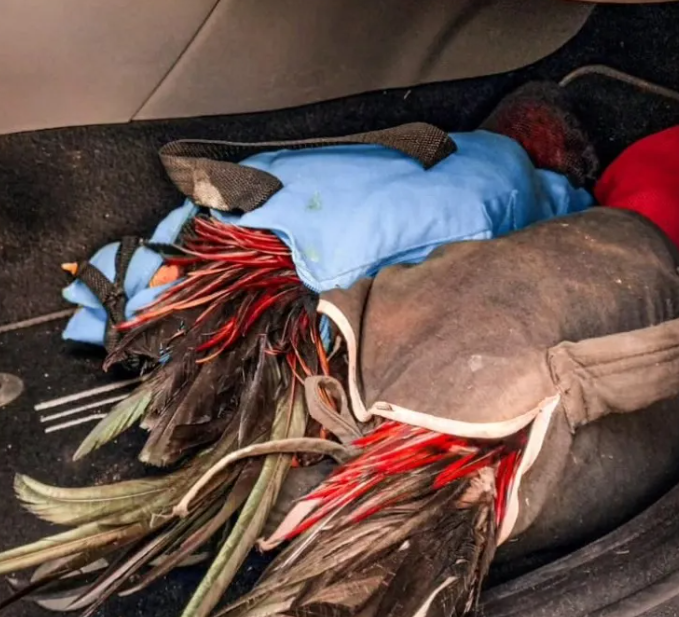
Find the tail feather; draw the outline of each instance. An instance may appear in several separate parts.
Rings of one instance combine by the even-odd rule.
[[[253,591],[218,614],[224,617],[324,616],[371,617],[445,617],[464,614],[474,607],[496,546],[497,515],[520,458],[523,439],[500,442],[473,442],[388,421],[357,443],[365,448],[361,454],[335,472],[305,499],[313,506],[299,509],[307,515],[283,537],[292,541],[267,570]]]
[[[154,479],[154,500],[137,508],[138,494],[125,488],[97,487],[103,494],[116,496],[112,506],[102,506],[102,517],[93,512],[87,522],[62,535],[0,554],[0,572],[31,568],[55,557],[71,558],[86,551],[88,563],[105,556],[111,565],[93,581],[88,579],[76,603],[91,614],[109,595],[140,590],[193,555],[221,539],[222,546],[238,546],[238,553],[245,556],[255,542],[256,525],[244,536],[240,524],[227,525],[238,509],[248,509],[264,521],[285,477],[286,456],[275,454],[276,472],[272,473],[268,457],[253,464],[241,463],[215,476],[196,496],[187,518],[176,517],[175,506],[198,478],[225,455],[255,442],[304,436],[306,413],[299,402],[298,380],[319,370],[329,370],[320,339],[313,295],[295,275],[289,250],[276,236],[267,232],[256,232],[200,218],[195,220],[170,264],[181,266],[184,277],[128,322],[119,325],[122,336],[106,362],[106,367],[141,355],[153,368],[127,404],[115,410],[117,415],[98,426],[78,455],[83,455],[103,445],[137,422],[150,434],[139,457],[154,465],[179,464],[179,470]],[[234,562],[210,571],[220,582],[199,587],[191,605],[207,614],[227,586],[239,564]],[[79,513],[67,498],[72,493],[60,489],[56,496],[45,494],[39,510],[58,513],[62,519],[76,521]],[[175,474],[178,482],[163,481]],[[56,587],[64,584],[60,574]]]
[[[262,354],[280,357],[300,377],[320,371],[317,321],[310,293],[297,277],[288,248],[271,233],[243,229],[198,217],[185,233],[180,253],[167,259],[168,263],[180,265],[185,276],[130,320],[117,326],[124,335],[106,361],[105,368],[142,353],[151,361],[162,361],[139,390],[151,393],[151,401],[140,424],[150,433],[140,457],[143,462],[158,466],[172,465],[192,451],[217,439],[226,424],[225,415],[240,414],[239,443],[246,443],[249,433],[261,428],[262,397],[272,393],[261,388],[265,363]]]
[[[105,556],[110,566],[93,582],[89,581],[76,602],[91,614],[110,594],[138,591],[196,552],[216,542],[237,508],[241,514],[224,539],[208,574],[190,602],[186,614],[207,614],[213,609],[263,528],[291,464],[288,455],[272,454],[254,464],[242,463],[218,472],[197,491],[184,519],[177,516],[176,506],[195,481],[227,454],[261,441],[322,435],[320,426],[308,421],[298,384],[308,375],[336,373],[343,357],[327,358],[318,329],[314,295],[296,278],[288,249],[272,233],[246,230],[212,220],[196,219],[178,255],[167,260],[183,270],[184,277],[120,329],[125,332],[106,365],[143,353],[155,367],[119,414],[100,427],[81,454],[96,448],[138,421],[150,433],[140,458],[157,465],[180,464],[180,470],[152,480],[154,499],[138,508],[138,494],[126,484],[97,488],[109,501],[77,527],[57,536],[0,555],[0,573],[32,567],[56,558],[76,559],[84,553],[92,563]],[[279,615],[306,617],[435,617],[462,613],[473,606],[495,547],[495,533],[522,449],[522,441],[473,442],[388,421],[355,444],[361,454],[339,468],[290,512],[273,537],[289,542],[251,593],[220,613],[232,617],[268,617]],[[35,511],[58,513],[59,519],[76,521],[82,505],[73,491],[44,490]]]

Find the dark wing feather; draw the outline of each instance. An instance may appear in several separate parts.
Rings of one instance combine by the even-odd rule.
[[[215,419],[215,413],[219,408],[219,400],[223,390],[223,381],[229,378],[233,371],[233,366],[237,360],[234,353],[223,355],[208,363],[201,365],[192,364],[187,373],[183,387],[175,391],[163,408],[157,407],[154,410],[158,418],[151,429],[149,436],[140,457],[143,462],[158,466],[165,466],[179,460],[188,448],[175,433],[178,428],[198,425],[204,427]],[[183,364],[182,359],[169,361]],[[164,366],[161,370],[166,370]]]
[[[191,603],[207,615],[235,575],[235,563],[221,563],[218,556],[236,551],[239,560],[252,548],[284,480],[290,462],[288,455],[275,455],[250,463],[240,463],[218,474],[197,494],[186,519],[173,515],[178,502],[198,478],[224,456],[257,441],[304,436],[306,417],[298,382],[328,363],[320,345],[314,295],[299,281],[288,249],[275,235],[196,218],[179,257],[169,259],[182,267],[185,277],[127,323],[117,325],[121,336],[104,367],[141,358],[143,369],[154,368],[128,401],[121,403],[80,451],[83,455],[111,439],[137,422],[149,433],[141,458],[155,465],[181,464],[179,470],[154,479],[153,499],[143,500],[126,484],[81,489],[23,488],[26,504],[38,514],[75,526],[71,530],[0,554],[0,573],[29,568],[59,558],[106,557],[108,566],[94,581],[77,579],[86,586],[76,602],[91,613],[111,595],[141,589],[201,549],[222,543],[209,572],[219,571],[218,576],[198,588]],[[246,511],[231,528],[228,521],[239,507]],[[89,508],[81,490],[92,495],[98,506]],[[61,579],[45,590],[61,594]]]
[[[324,530],[313,529],[300,536],[272,563],[253,592],[219,614],[227,617],[272,616],[309,617],[313,615],[332,617],[435,617],[461,615],[474,605],[488,564],[489,547],[494,547],[494,507],[493,486],[486,484],[490,468],[486,468],[432,492],[432,470],[405,476],[411,497],[403,496],[398,503],[386,505],[378,514],[353,523],[348,513],[334,521],[328,520]],[[393,495],[399,489],[396,480],[378,488]],[[376,496],[369,494],[349,509],[353,512]]]

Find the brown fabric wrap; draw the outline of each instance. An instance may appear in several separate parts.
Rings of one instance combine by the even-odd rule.
[[[584,340],[577,343],[565,342],[550,350],[549,358],[554,380],[562,396],[561,402],[573,430],[598,419],[612,412],[620,413],[637,411],[657,402],[670,398],[676,394],[679,388],[679,320],[675,319],[660,325],[605,337]]]
[[[381,401],[440,417],[472,423],[490,423],[516,418],[558,392],[552,374],[563,372],[561,387],[575,425],[601,414],[602,406],[638,406],[646,396],[650,402],[670,392],[649,393],[634,387],[636,398],[629,398],[627,403],[616,402],[614,390],[620,385],[612,374],[594,384],[591,379],[594,369],[574,371],[572,364],[615,352],[617,343],[608,339],[580,346],[564,344],[644,329],[679,317],[679,278],[665,240],[654,227],[625,212],[597,207],[587,212],[541,223],[499,239],[452,244],[436,250],[425,263],[415,266],[396,266],[385,269],[370,283],[364,281],[348,291],[333,291],[322,298],[336,305],[348,318],[359,345],[359,373],[365,407]],[[655,369],[652,389],[674,365],[670,361],[665,369]],[[641,365],[635,379],[638,386],[649,374]],[[630,368],[638,359],[629,357],[619,367]],[[590,411],[582,413],[575,408],[584,403]]]
[[[612,414],[578,429],[575,435],[571,435],[568,428],[561,425],[562,415],[555,417],[555,424],[539,458],[522,482],[520,496],[521,512],[513,533],[514,539],[501,547],[497,557],[503,561],[545,550],[573,550],[609,532],[641,512],[679,482],[679,397],[660,402],[636,413]]]
[[[337,290],[322,296],[349,321],[349,335],[356,338],[359,385],[366,408],[380,401],[441,418],[483,425],[514,419],[537,407],[546,398],[561,395],[536,460],[522,480],[519,493],[519,515],[510,535],[521,539],[507,544],[503,554],[509,557],[547,547],[570,546],[607,529],[605,521],[619,522],[662,490],[663,483],[677,480],[679,469],[676,450],[679,426],[675,416],[679,403],[679,282],[674,254],[660,230],[634,214],[606,208],[594,208],[586,212],[544,222],[500,239],[453,244],[439,249],[422,265],[392,267],[344,292]]]

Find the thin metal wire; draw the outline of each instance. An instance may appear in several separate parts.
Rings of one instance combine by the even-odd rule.
[[[594,64],[596,65],[588,65],[578,68],[567,75],[559,82],[561,87],[565,87],[581,77],[589,75],[601,75],[610,79],[622,82],[639,89],[645,91],[679,102],[679,92],[613,68],[606,65]]]
[[[43,324],[67,318],[74,314],[76,309],[65,309],[63,310],[24,320],[12,323],[0,325],[0,334],[2,334]]]
[[[45,429],[45,433],[50,433],[54,432],[82,424],[91,421],[103,419],[107,414],[102,413],[98,414],[94,414],[86,417],[73,420],[56,425],[53,425]]]
[[[37,411],[42,411],[96,395],[105,393],[140,383],[144,379],[140,377],[131,379],[120,381],[70,395],[47,401],[38,404],[33,408]]]
[[[71,416],[84,411],[111,404],[121,401],[128,397],[128,394],[123,394],[76,407],[71,409],[46,416],[41,416],[40,421],[44,423]]]

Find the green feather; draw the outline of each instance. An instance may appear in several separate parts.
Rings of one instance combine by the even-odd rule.
[[[215,607],[228,587],[262,531],[290,467],[292,456],[285,454],[275,454],[266,457],[261,473],[240,514],[232,530],[184,611],[183,617],[207,617]],[[293,385],[288,392],[288,396],[283,395],[279,400],[271,436],[273,440],[304,436],[306,428],[306,411],[303,398]]]
[[[14,488],[18,498],[28,510],[43,520],[58,524],[75,526],[136,510],[141,514],[151,502],[156,503],[159,497],[165,498],[171,476],[154,479],[122,482],[118,484],[70,489],[59,488],[43,484],[25,475],[16,475],[14,484]]]
[[[99,525],[94,523],[49,536],[35,542],[11,549],[4,552],[0,553],[0,575],[12,571],[11,569],[7,570],[3,567],[5,562],[37,552],[47,547],[65,543],[82,538],[95,533],[100,529]]]
[[[144,533],[144,527],[139,524],[129,525],[125,527],[112,529],[101,524],[89,524],[64,533],[54,535],[33,543],[0,554],[0,575],[38,566],[48,561],[88,551],[116,543],[122,543],[133,540]]]
[[[147,387],[143,386],[129,397],[116,405],[94,428],[81,444],[73,457],[74,462],[78,460],[112,440],[129,428],[142,417],[152,399],[151,391]]]
[[[142,577],[134,587],[125,591],[122,595],[128,595],[140,591],[166,574],[176,567],[190,555],[201,547],[220,530],[243,504],[250,493],[258,476],[252,473],[260,468],[255,466],[242,472],[233,486],[230,490],[227,498],[217,513],[213,513],[208,519],[199,521],[201,525],[196,525],[191,532],[182,537],[182,541],[171,554],[152,570]]]

